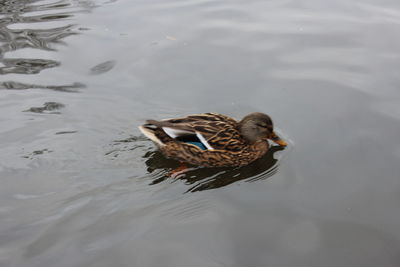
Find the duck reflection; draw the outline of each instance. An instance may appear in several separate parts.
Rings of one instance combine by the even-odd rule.
[[[185,181],[186,184],[191,186],[186,192],[195,192],[223,187],[238,181],[244,180],[248,182],[252,182],[257,180],[266,179],[270,177],[277,172],[279,164],[277,159],[274,158],[274,154],[279,151],[286,149],[280,146],[272,146],[269,150],[263,157],[252,163],[244,167],[230,168],[204,168],[198,167],[191,170],[176,178],[168,177],[168,172],[179,167],[179,162],[171,159],[167,159],[158,151],[147,152],[144,157],[146,158],[147,172],[152,173],[157,170],[161,169],[165,169],[165,175],[160,178],[159,176],[152,181],[151,185],[160,183],[167,179],[179,179]]]

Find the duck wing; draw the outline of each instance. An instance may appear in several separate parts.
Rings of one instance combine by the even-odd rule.
[[[160,121],[150,120],[147,121],[147,125],[153,125],[163,130],[170,137],[177,140],[184,138],[189,139],[193,136],[196,136],[201,143],[209,150],[220,149],[235,151],[241,150],[245,144],[244,140],[237,129],[238,122],[232,118],[218,113],[204,113],[202,114],[196,114],[181,118],[168,119]]]

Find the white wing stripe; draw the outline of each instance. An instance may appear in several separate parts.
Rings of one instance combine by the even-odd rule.
[[[206,139],[205,139],[203,135],[202,135],[198,132],[196,132],[196,135],[204,146],[209,150],[214,150],[214,148],[210,146]]]
[[[174,139],[180,136],[189,134],[193,134],[192,132],[188,131],[180,130],[168,127],[162,127],[162,128],[167,135]]]

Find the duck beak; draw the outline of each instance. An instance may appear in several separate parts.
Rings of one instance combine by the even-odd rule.
[[[273,132],[270,137],[271,140],[275,143],[281,146],[287,146],[287,143],[277,135],[276,136],[275,132]]]

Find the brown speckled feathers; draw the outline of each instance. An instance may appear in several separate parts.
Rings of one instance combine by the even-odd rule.
[[[245,141],[237,129],[238,122],[232,118],[221,114],[213,113],[205,113],[203,114],[197,114],[188,116],[183,118],[179,118],[160,121],[149,120],[148,123],[159,127],[167,127],[195,133],[196,132],[200,133],[214,149],[221,149],[233,151],[238,151],[242,149],[245,144]],[[160,133],[160,131],[165,132],[159,128],[158,134],[165,140],[165,136]]]

